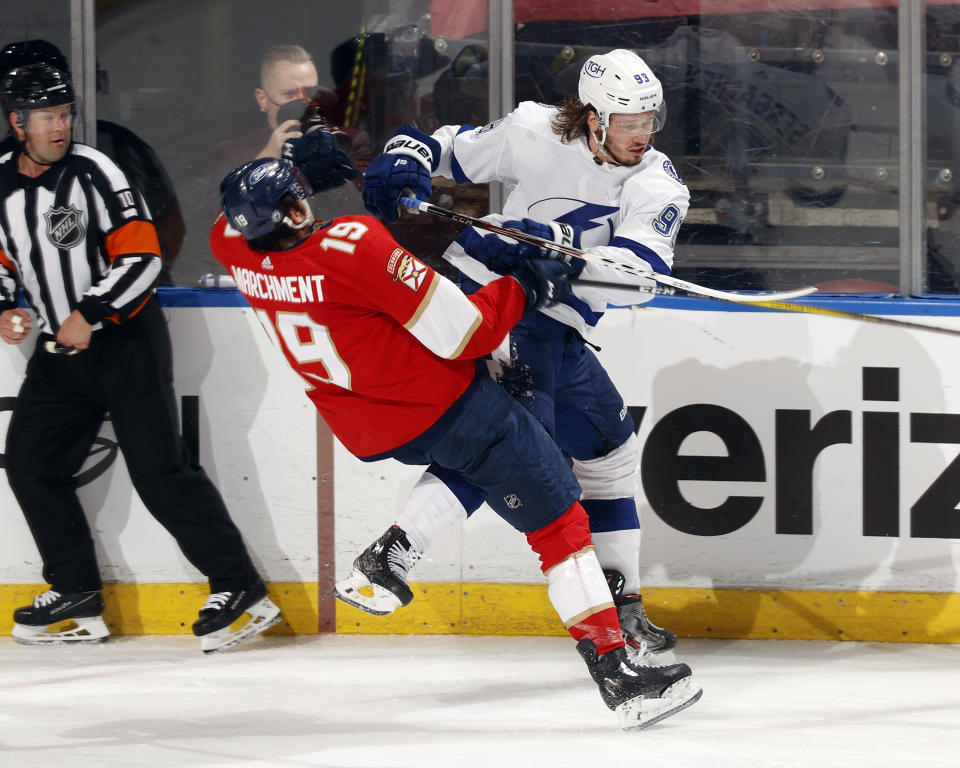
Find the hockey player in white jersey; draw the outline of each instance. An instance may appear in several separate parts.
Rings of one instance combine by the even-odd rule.
[[[525,101],[506,117],[483,127],[443,126],[430,137],[408,126],[399,130],[365,172],[364,201],[368,209],[385,220],[396,220],[398,197],[407,189],[424,201],[431,195],[431,176],[447,176],[460,183],[502,180],[510,191],[501,216],[487,216],[496,223],[634,264],[647,272],[670,273],[676,236],[688,208],[689,193],[669,159],[651,146],[652,135],[663,127],[666,110],[661,84],[643,60],[630,50],[616,50],[587,59],[579,77],[579,99],[568,98],[559,108]],[[493,372],[504,387],[537,417],[569,458],[581,486],[596,552],[606,574],[628,643],[638,652],[666,653],[676,645],[675,635],[647,620],[639,594],[640,529],[635,498],[639,482],[638,441],[625,403],[585,339],[610,303],[639,303],[637,285],[652,287],[654,281],[574,258],[581,280],[622,283],[623,290],[576,285],[570,299],[526,317],[509,335],[509,348]],[[413,599],[406,582],[409,571],[442,530],[479,507],[483,496],[456,474],[431,466],[415,486],[395,524],[356,559],[352,575],[335,586],[337,597],[370,613],[385,614]],[[542,253],[539,248],[468,228],[443,255],[461,271],[463,289],[468,292],[515,268],[519,262]]]

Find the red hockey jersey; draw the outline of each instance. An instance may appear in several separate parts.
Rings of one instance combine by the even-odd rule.
[[[376,219],[366,216],[347,216],[334,219],[291,250],[255,253],[221,215],[211,230],[211,249],[231,275],[274,343],[278,345],[292,367],[307,383],[307,393],[332,431],[353,454],[362,457],[380,454],[407,442],[427,430],[467,388],[476,372],[473,360],[495,349],[524,312],[525,296],[519,282],[509,277],[494,281],[468,298],[453,284],[399,246]]]

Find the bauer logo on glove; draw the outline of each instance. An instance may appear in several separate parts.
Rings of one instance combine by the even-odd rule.
[[[375,157],[364,173],[363,201],[366,208],[374,215],[386,221],[396,221],[398,217],[398,199],[405,194],[427,201],[432,193],[431,173],[439,166],[441,151],[439,142],[412,126],[402,126],[386,144],[383,153]]]

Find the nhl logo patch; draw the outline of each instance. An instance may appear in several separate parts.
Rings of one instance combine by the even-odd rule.
[[[75,246],[82,242],[85,231],[81,219],[81,213],[71,204],[68,208],[58,207],[51,209],[43,214],[47,224],[46,235],[54,247],[67,249]]]

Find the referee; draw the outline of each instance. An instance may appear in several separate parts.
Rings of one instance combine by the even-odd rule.
[[[40,62],[8,72],[0,83],[6,118],[19,143],[15,150],[0,157],[0,338],[10,345],[23,342],[36,315],[40,333],[14,408],[6,439],[6,469],[9,483],[26,518],[43,561],[43,576],[51,588],[14,613],[14,638],[26,644],[103,641],[110,635],[103,621],[102,585],[91,534],[73,482],[108,412],[135,488],[151,514],[173,535],[186,558],[209,579],[211,594],[194,626],[204,651],[218,650],[252,636],[279,620],[279,610],[273,605],[217,489],[190,458],[179,433],[169,334],[153,290],[161,265],[157,233],[141,194],[110,159],[91,147],[71,142],[75,97],[68,75]],[[231,632],[230,625],[243,614],[251,614],[247,625]],[[16,306],[19,285],[33,313]]]

